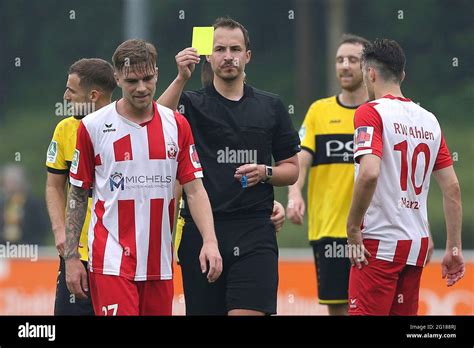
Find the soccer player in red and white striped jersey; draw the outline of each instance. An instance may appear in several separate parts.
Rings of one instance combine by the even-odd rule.
[[[172,272],[172,233],[174,214],[174,188],[178,179],[186,192],[190,209],[203,238],[204,243],[199,260],[203,274],[209,262],[208,281],[215,281],[221,273],[222,265],[215,235],[211,207],[205,190],[200,179],[203,175],[190,127],[186,119],[180,114],[158,104],[153,101],[157,81],[156,50],[153,45],[141,40],[128,40],[118,47],[112,57],[118,86],[122,89],[123,98],[84,118],[79,126],[76,148],[70,172],[71,189],[66,221],[67,242],[65,255],[66,263],[66,278],[70,292],[82,298],[88,290],[87,278],[78,258],[77,249],[78,238],[86,207],[88,190],[93,187],[93,212],[89,229],[89,250],[90,290],[96,315],[171,315],[173,294]]]
[[[427,201],[430,179],[432,172],[442,191],[447,230],[446,253],[442,262],[442,278],[447,277],[447,285],[451,286],[464,276],[464,263],[461,251],[461,222],[462,218],[460,190],[450,154],[436,117],[431,113],[402,95],[400,85],[404,78],[405,56],[401,47],[394,40],[377,40],[364,49],[362,56],[362,69],[371,102],[360,106],[355,113],[354,157],[356,162],[356,178],[352,204],[347,224],[348,242],[352,250],[351,260],[352,266],[349,285],[349,315],[417,315],[420,280],[428,249],[429,226],[427,215]]]

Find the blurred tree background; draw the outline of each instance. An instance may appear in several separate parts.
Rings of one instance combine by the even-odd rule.
[[[134,1],[145,8],[133,21],[143,22],[147,30],[143,36],[158,47],[159,78],[156,97],[163,91],[176,75],[174,56],[182,49],[191,45],[192,27],[211,25],[217,17],[229,15],[246,26],[250,33],[252,60],[246,69],[248,82],[258,88],[279,94],[292,112],[295,128],[299,128],[310,102],[337,92],[334,68],[335,49],[341,33],[350,32],[369,38],[388,37],[397,40],[405,50],[407,58],[406,79],[403,85],[405,95],[434,113],[440,121],[455,161],[455,165],[461,184],[464,204],[463,243],[465,248],[474,248],[474,184],[472,179],[474,152],[472,111],[474,83],[473,77],[474,3],[470,0],[302,0],[238,0],[232,1],[200,0],[162,0],[156,1],[126,0],[0,0],[0,166],[10,163],[19,163],[26,169],[33,196],[43,200],[46,175],[45,156],[55,126],[61,119],[55,115],[55,104],[62,101],[69,65],[83,57],[100,57],[110,61],[114,48],[127,37],[126,23],[131,19],[129,9]],[[437,248],[444,248],[445,232],[441,195],[435,183],[429,196],[429,219]],[[307,245],[306,226],[294,226],[288,221],[279,235],[281,247],[303,247]],[[193,76],[186,89],[200,88],[199,76]],[[286,189],[276,189],[277,199],[286,205]],[[52,233],[47,230],[48,242],[52,245]],[[116,90],[115,99],[121,97]]]

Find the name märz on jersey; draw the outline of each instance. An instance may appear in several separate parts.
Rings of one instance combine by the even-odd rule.
[[[394,130],[396,134],[399,134],[412,137],[417,139],[434,140],[435,140],[434,134],[430,131],[426,131],[423,127],[418,128],[417,126],[411,127],[413,126],[408,126],[401,123],[394,123]]]
[[[405,208],[413,209],[415,210],[419,210],[420,206],[419,202],[410,200],[405,197],[402,197],[399,202],[400,203],[400,207]]]

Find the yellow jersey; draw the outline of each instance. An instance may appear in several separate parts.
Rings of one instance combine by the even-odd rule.
[[[68,176],[76,144],[76,139],[77,131],[81,120],[73,117],[68,117],[68,118],[61,120],[57,125],[54,132],[53,137],[48,149],[46,164],[48,172],[55,174]],[[92,200],[89,196],[86,218],[81,232],[79,250],[81,260],[86,261],[88,260],[88,228],[90,220]],[[68,183],[68,189],[70,186]]]
[[[308,225],[308,235],[310,241],[318,240],[325,237],[338,238],[346,238],[346,223],[351,202],[354,180],[353,145],[353,138],[354,130],[353,119],[357,107],[348,107],[341,104],[337,95],[318,100],[311,105],[306,115],[300,131],[301,148],[311,153],[313,158],[309,173],[307,199]]]

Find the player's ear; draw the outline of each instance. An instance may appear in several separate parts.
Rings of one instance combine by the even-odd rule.
[[[403,82],[406,75],[405,71],[402,71],[401,78],[400,79],[400,83]]]
[[[210,55],[206,55],[205,58],[206,56],[206,61],[210,63]]]
[[[156,80],[157,78],[158,80],[159,75],[159,71],[158,67],[155,67]]]
[[[120,82],[119,79],[117,72],[114,72],[114,77],[116,81],[117,85],[117,86],[121,88]]]
[[[89,96],[89,100],[94,103],[96,103],[100,97],[101,93],[100,91],[94,89],[90,91]]]
[[[251,50],[247,50],[246,53],[246,64],[249,63],[249,62],[251,58]]]
[[[376,70],[374,68],[370,67],[368,69],[368,73],[370,82],[374,83],[376,79]]]

